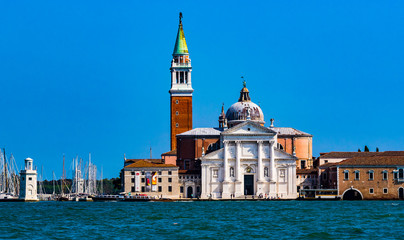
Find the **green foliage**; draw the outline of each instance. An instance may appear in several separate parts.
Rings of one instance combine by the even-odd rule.
[[[367,145],[365,145],[364,150],[364,152],[369,152],[369,147],[368,149]]]
[[[362,149],[358,148],[358,152],[361,152],[361,150]]]
[[[379,152],[379,148],[377,146],[376,148],[376,152]]]

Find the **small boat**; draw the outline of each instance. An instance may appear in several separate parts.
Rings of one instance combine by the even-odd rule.
[[[22,200],[21,200],[17,197],[9,193],[0,193],[0,202],[15,202],[24,201]]]
[[[111,201],[119,201],[123,198],[125,197],[121,195],[95,195],[97,196],[93,196],[92,199],[94,201],[104,202]]]

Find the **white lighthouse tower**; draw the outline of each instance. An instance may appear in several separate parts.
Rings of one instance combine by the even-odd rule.
[[[33,159],[29,158],[25,158],[25,169],[20,171],[20,192],[19,199],[26,201],[38,201],[37,192],[37,171],[33,169]]]

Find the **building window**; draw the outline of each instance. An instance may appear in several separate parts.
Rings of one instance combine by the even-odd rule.
[[[372,188],[370,188],[369,191],[370,194],[373,194],[374,193],[374,189]]]
[[[179,126],[179,124],[177,122],[176,125],[177,129]]]
[[[197,186],[196,191],[198,193],[200,193],[200,188],[201,187]]]
[[[355,180],[360,180],[360,174],[359,170],[356,170],[355,173]]]
[[[179,115],[179,112],[177,110],[175,114],[178,115]]]
[[[371,170],[368,172],[369,176],[369,180],[372,181],[374,180],[374,172],[375,171]]]
[[[218,170],[216,169],[214,170],[213,171],[213,178],[218,178]]]
[[[179,100],[176,100],[175,103],[178,104],[179,104]]]
[[[29,177],[29,181],[33,180],[32,179],[32,177]]]
[[[158,178],[158,182],[161,183],[162,182],[162,178]]]
[[[172,178],[168,178],[168,182],[172,182]]]
[[[131,175],[135,175],[135,172],[131,172]]]
[[[132,187],[131,190],[131,192],[135,192],[135,187]]]
[[[162,186],[158,186],[158,192],[162,192]]]
[[[190,161],[189,160],[185,160],[184,163],[185,164],[184,169],[188,170],[189,168],[190,170]]]
[[[305,169],[306,165],[306,161],[305,160],[301,160],[301,169]]]
[[[172,192],[172,186],[168,186],[168,192]]]
[[[349,180],[349,172],[350,171],[346,170],[344,172],[344,180]]]
[[[387,194],[388,193],[388,189],[386,188],[384,188],[383,191],[384,194]]]
[[[182,185],[180,188],[180,193],[183,193],[184,191],[184,187]]]
[[[264,170],[264,177],[269,177],[269,174],[268,167],[265,167]]]
[[[404,177],[404,169],[399,169],[398,172],[398,177],[399,179],[403,179]]]
[[[131,182],[134,183],[135,181],[135,179],[133,178],[131,178]]]
[[[189,179],[189,176],[186,176],[186,179]]]
[[[142,186],[141,191],[144,192],[145,192],[145,188],[146,187]]]
[[[383,176],[383,180],[388,180],[388,172],[389,171],[385,170],[382,172]]]
[[[393,171],[393,177],[396,181],[398,178],[398,171]]]
[[[234,168],[232,167],[230,167],[230,177],[234,177]]]
[[[141,178],[141,182],[144,183],[145,183],[145,178]]]
[[[328,163],[328,160],[324,160],[324,163]]]
[[[172,172],[170,171],[168,171],[168,175],[172,175]]]
[[[142,175],[145,175],[145,173],[146,172],[142,171]]]
[[[158,171],[158,175],[162,175],[162,171]]]
[[[323,179],[326,180],[327,180],[327,173],[325,171],[323,174]]]

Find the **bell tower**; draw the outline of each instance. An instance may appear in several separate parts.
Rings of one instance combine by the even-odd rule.
[[[169,90],[170,96],[171,119],[170,123],[171,133],[171,150],[175,150],[177,148],[176,135],[192,129],[192,95],[193,91],[191,81],[191,73],[192,71],[191,62],[184,34],[182,22],[182,14],[180,11],[179,18],[179,26],[173,54],[173,58],[171,62],[171,89]]]

